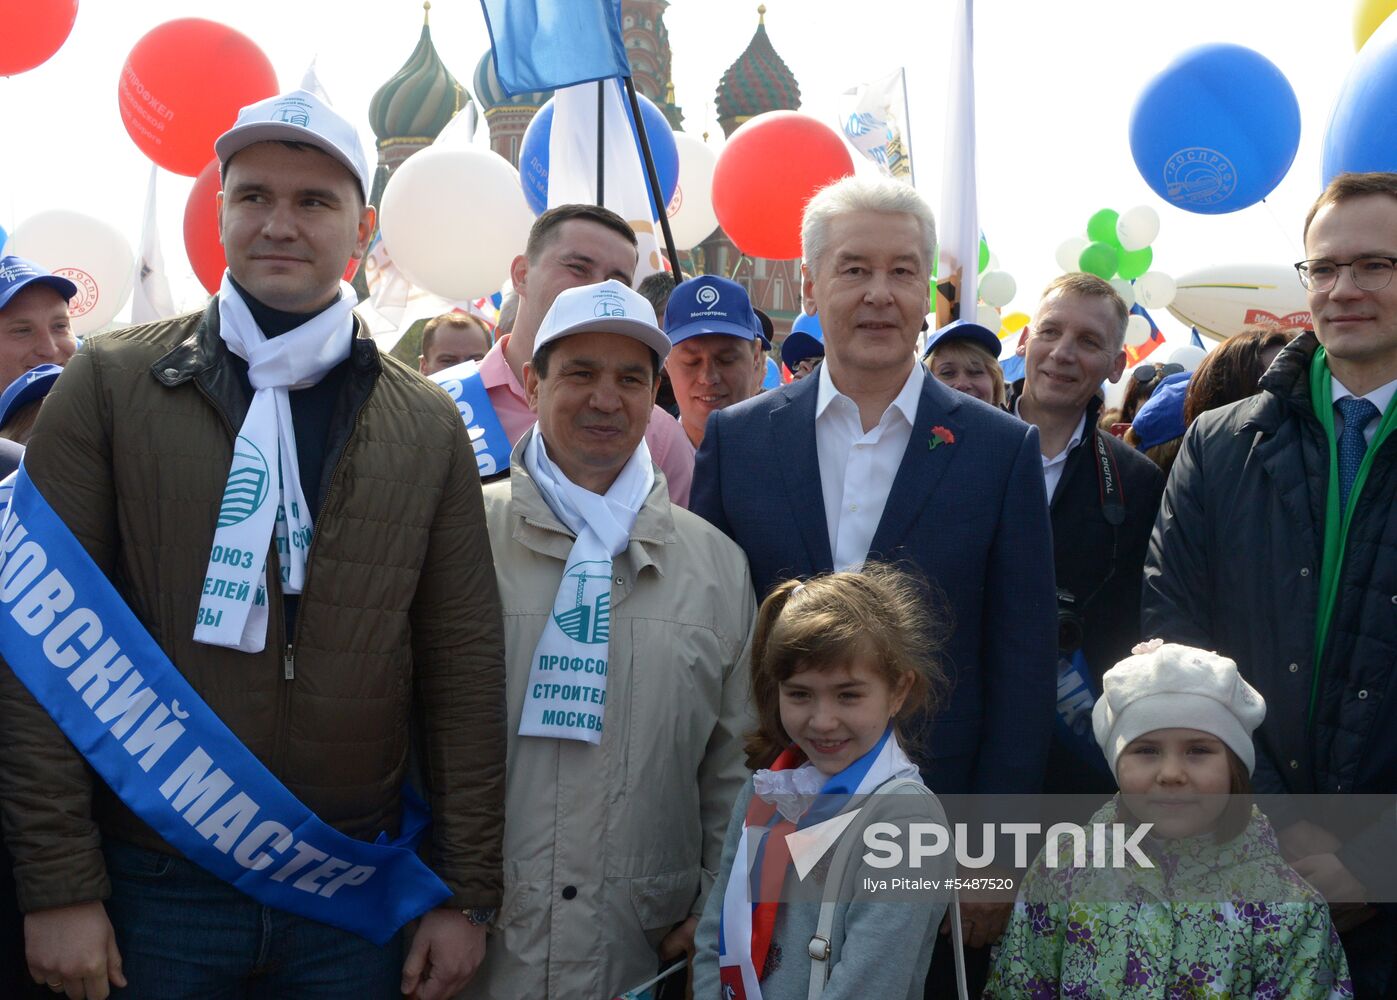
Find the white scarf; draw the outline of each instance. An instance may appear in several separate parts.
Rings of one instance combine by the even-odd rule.
[[[655,482],[649,449],[643,439],[604,497],[572,483],[549,459],[545,443],[536,425],[523,452],[524,465],[550,508],[575,535],[553,606],[533,656],[519,734],[576,740],[600,744],[606,694],[609,645],[612,559],[627,547],[635,521]]]
[[[220,335],[231,352],[246,360],[254,396],[236,440],[193,637],[198,642],[258,653],[265,647],[267,627],[266,557],[271,537],[276,536],[283,593],[301,593],[313,523],[300,482],[296,443],[287,390],[312,385],[349,355],[353,333],[353,309],[358,296],[342,281],[339,300],[301,325],[277,337],[267,339],[225,271],[219,294]]]
[[[724,949],[719,956],[719,968],[735,968],[742,983],[745,1000],[761,1000],[760,970],[755,969],[752,954],[753,907],[750,882],[761,875],[751,870],[760,838],[766,835],[768,827],[753,829],[745,821],[723,892],[722,907],[722,937]],[[754,797],[775,806],[782,816],[794,823],[807,811],[820,793],[835,793],[840,778],[849,779],[848,773],[826,777],[807,761],[798,768],[775,771],[764,769],[755,772],[753,778]],[[842,788],[843,793],[860,796],[872,793],[880,786],[894,779],[910,778],[921,781],[919,770],[901,748],[895,734],[890,734],[853,789]],[[787,835],[787,844],[793,847],[805,834],[799,829]],[[839,830],[841,834],[849,827],[847,822]],[[819,855],[834,851],[832,846]]]

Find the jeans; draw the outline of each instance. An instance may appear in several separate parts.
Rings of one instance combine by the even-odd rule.
[[[382,948],[352,933],[262,905],[186,860],[117,841],[103,845],[113,892],[107,906],[129,986],[112,995],[133,1000],[188,998],[215,1000],[398,998],[403,953],[401,932]]]

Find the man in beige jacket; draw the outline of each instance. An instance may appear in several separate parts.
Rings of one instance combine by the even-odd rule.
[[[508,727],[504,897],[482,970],[465,995],[471,998],[609,998],[654,976],[661,962],[687,951],[718,864],[732,801],[746,778],[740,740],[750,724],[748,664],[755,609],[745,556],[723,535],[669,500],[664,475],[651,463],[644,437],[668,343],[645,299],[615,280],[561,292],[541,325],[531,362],[524,368],[526,392],[540,419],[513,450],[510,479],[486,487],[487,520],[505,614]]]

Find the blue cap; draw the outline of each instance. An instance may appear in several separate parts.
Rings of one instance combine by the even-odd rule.
[[[825,353],[822,326],[818,316],[801,312],[793,323],[791,331],[782,343],[781,350],[782,363],[793,373],[801,361],[811,358],[823,357]]]
[[[970,320],[958,319],[939,329],[927,339],[923,356],[929,356],[935,348],[946,342],[956,340],[967,340],[985,349],[993,358],[999,359],[1002,343],[996,334],[984,326]]]
[[[59,365],[45,364],[30,370],[10,384],[0,395],[0,427],[4,426],[18,410],[27,404],[46,395],[63,371]]]
[[[760,323],[753,310],[746,290],[734,281],[714,275],[701,275],[678,284],[671,294],[665,311],[664,328],[672,343],[677,344],[691,337],[706,334],[724,334],[750,341],[759,338]]]
[[[769,315],[761,309],[753,307],[753,311],[757,322],[756,333],[761,338],[765,350],[770,350],[772,345],[772,339],[774,335],[774,325]]]
[[[54,275],[28,260],[15,256],[0,257],[0,309],[4,309],[13,297],[26,287],[35,283],[46,285],[52,288],[62,296],[65,301],[70,301],[76,294],[77,288],[74,283],[64,278]]]
[[[1183,436],[1186,429],[1184,418],[1184,402],[1192,372],[1181,372],[1166,377],[1138,411],[1131,425],[1140,441],[1139,450],[1151,448]]]

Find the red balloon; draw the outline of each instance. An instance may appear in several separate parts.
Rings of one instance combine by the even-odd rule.
[[[24,0],[23,4],[7,4],[5,24],[0,42],[0,76],[11,76],[37,67],[57,52],[69,36],[77,15],[78,0]]]
[[[758,115],[735,130],[719,155],[712,181],[712,205],[722,228],[743,254],[772,259],[789,259],[801,256],[800,227],[805,205],[816,192],[833,181],[853,173],[854,166],[845,143],[836,131],[813,117],[783,109]]]
[[[198,175],[213,154],[214,140],[235,123],[240,108],[278,93],[276,75],[267,57],[250,38],[224,25],[203,19],[190,18],[169,21],[151,30],[136,43],[123,66],[118,92],[120,112],[126,129],[139,148],[157,164],[173,172],[191,176]]]
[[[220,166],[217,160],[212,160],[200,171],[187,200],[183,226],[186,252],[196,277],[211,295],[219,289],[226,264],[224,250],[219,237],[216,197],[221,188]]]

